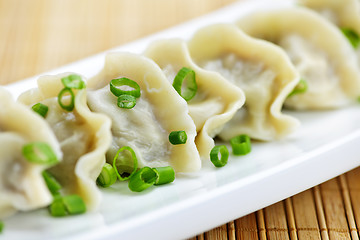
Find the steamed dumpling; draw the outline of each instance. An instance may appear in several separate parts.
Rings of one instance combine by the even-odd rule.
[[[284,49],[299,72],[301,76],[308,84],[308,89],[305,93],[293,95],[286,100],[285,106],[296,109],[324,109],[340,107],[348,104],[356,99],[360,94],[360,73],[357,66],[358,62],[352,47],[344,37],[340,30],[319,15],[312,11],[298,7],[299,8],[287,8],[278,10],[263,12],[258,12],[241,18],[238,22],[238,26],[247,33],[254,37],[264,39],[279,45]]]
[[[173,39],[169,40],[163,40],[155,42],[149,46],[145,53],[146,56],[152,59],[158,64],[165,74],[171,85],[177,73],[182,67],[187,67],[191,69],[195,72],[197,86],[198,86],[196,94],[192,100],[188,101],[189,113],[195,123],[198,134],[196,138],[196,144],[201,156],[208,158],[211,150],[215,146],[213,138],[222,130],[225,123],[229,121],[243,104],[245,99],[244,93],[241,89],[236,87],[219,75],[213,72],[207,71],[199,67],[192,61],[185,41],[178,39]]]
[[[96,185],[96,180],[100,173],[105,162],[105,154],[110,144],[111,138],[110,126],[111,124],[110,120],[104,115],[91,112],[87,106],[86,101],[87,89],[75,90],[75,102],[74,109],[70,111],[65,110],[59,105],[57,96],[64,87],[60,79],[67,76],[71,73],[66,73],[52,76],[43,76],[38,79],[38,88],[30,90],[20,95],[19,101],[28,105],[32,105],[39,102],[47,105],[49,109],[45,119],[52,129],[61,145],[61,149],[63,153],[63,161],[50,169],[48,170],[62,185],[64,194],[77,194],[81,196],[89,209],[93,209],[97,207],[100,202],[101,194]]]
[[[252,138],[262,140],[271,140],[283,137],[293,131],[298,125],[298,121],[295,119],[282,113],[281,110],[283,103],[288,95],[299,81],[299,77],[297,73],[284,52],[276,46],[270,43],[249,37],[234,25],[226,24],[217,24],[200,29],[188,43],[190,54],[193,60],[201,67],[208,70],[214,71],[221,75],[227,80],[243,90],[246,97],[245,104],[225,126],[219,136],[226,140],[240,134],[247,134]]]
[[[201,162],[194,141],[196,134],[196,128],[194,122],[188,114],[188,110],[186,102],[178,94],[169,83],[159,67],[151,60],[142,56],[129,53],[111,53],[106,56],[104,69],[96,76],[89,80],[88,85],[90,89],[88,97],[88,105],[92,111],[104,113],[112,119],[112,133],[113,137],[112,144],[107,154],[107,162],[112,163],[116,153],[121,147],[128,146],[132,148],[136,154],[138,161],[140,167],[147,166],[151,167],[164,166],[172,166],[176,172],[186,172],[200,170]],[[137,100],[135,107],[131,109],[125,109],[117,107],[117,97],[110,92],[109,84],[111,80],[120,77],[126,77],[137,83],[140,87],[141,91],[141,95]],[[185,131],[187,134],[187,144],[175,145],[170,144],[168,137],[171,131]],[[132,163],[127,162],[123,164],[131,168]]]
[[[50,167],[49,165],[39,164],[32,163],[26,160],[22,153],[22,149],[24,145],[34,142],[43,142],[48,144],[52,149],[60,162],[61,156],[60,146],[50,128],[40,115],[23,105],[15,102],[10,94],[2,88],[0,88],[0,220],[18,211],[27,211],[47,206],[51,203],[52,197],[46,185],[42,176],[42,171]]]

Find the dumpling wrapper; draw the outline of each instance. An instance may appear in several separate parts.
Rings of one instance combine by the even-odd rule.
[[[195,123],[198,134],[195,140],[198,149],[201,156],[205,158],[209,158],[209,154],[211,150],[215,145],[213,138],[221,131],[223,127],[234,115],[240,107],[244,104],[245,96],[242,90],[236,87],[218,74],[198,67],[191,59],[186,42],[179,39],[170,39],[166,40],[160,40],[153,43],[149,46],[144,55],[152,59],[158,64],[165,74],[171,85],[177,73],[182,67],[187,67],[194,70],[197,84],[197,92],[193,99],[188,102],[189,113]]]
[[[336,0],[298,0],[299,4],[303,5],[317,12],[327,19],[340,28],[351,29],[360,36],[360,0],[340,0],[342,1]],[[355,49],[359,62],[359,69],[360,67],[360,45]]]
[[[86,102],[87,94],[87,89],[77,90],[73,89],[75,96],[75,106],[73,111],[69,112],[61,108],[57,101],[57,96],[64,87],[60,79],[72,73],[62,73],[64,74],[43,76],[38,79],[38,88],[30,90],[20,95],[18,101],[30,106],[36,103],[40,102],[48,106],[49,109],[45,119],[52,129],[61,145],[61,149],[63,153],[63,161],[48,170],[61,183],[63,190],[63,194],[77,194],[81,196],[86,204],[89,210],[95,209],[99,204],[101,200],[101,194],[96,184],[96,180],[100,173],[105,162],[105,155],[111,141],[111,134],[110,130],[111,122],[109,118],[102,114],[90,112]]]
[[[194,123],[188,113],[188,108],[185,100],[179,96],[175,90],[169,83],[160,68],[151,60],[145,57],[139,55],[128,53],[110,53],[106,56],[105,65],[102,71],[94,77],[90,79],[87,86],[93,90],[88,93],[88,105],[92,111],[104,113],[112,119],[112,132],[113,138],[112,145],[107,154],[107,161],[111,164],[116,153],[121,147],[128,146],[132,148],[136,154],[140,168],[146,166],[151,167],[168,166],[172,166],[176,172],[188,172],[200,170],[201,164],[200,157],[194,142],[196,134],[196,128]],[[117,98],[110,91],[109,84],[111,80],[120,77],[126,77],[138,83],[141,90],[141,95],[137,100],[135,107],[131,109],[122,109],[117,106]],[[170,132],[184,130],[187,134],[187,143],[179,145],[170,145],[168,138]],[[132,168],[132,163],[127,162],[123,163],[128,167]]]
[[[356,100],[360,93],[360,73],[356,56],[351,45],[343,35],[339,29],[315,12],[302,8],[298,7],[296,8],[286,8],[278,10],[253,13],[240,19],[236,24],[244,31],[251,36],[269,41],[279,45],[285,50],[303,79],[307,81],[308,85],[307,92],[289,97],[285,103],[286,107],[297,109],[328,109],[341,107],[347,105]]]
[[[279,47],[267,42],[249,37],[234,25],[228,24],[215,24],[199,30],[188,43],[190,54],[192,58],[199,66],[209,70],[215,71],[244,91],[246,97],[245,104],[225,126],[219,135],[222,139],[227,140],[240,134],[246,134],[255,139],[262,140],[272,140],[281,138],[294,131],[299,124],[298,120],[282,113],[281,109],[286,98],[299,81],[299,77],[293,66],[287,56]]]
[[[13,214],[17,211],[27,211],[45,207],[50,204],[52,200],[52,196],[42,176],[42,172],[52,165],[35,164],[26,160],[22,154],[22,147],[26,144],[33,142],[43,142],[49,144],[60,162],[62,155],[59,144],[50,128],[41,116],[30,109],[26,106],[15,102],[10,93],[0,87],[0,220]]]

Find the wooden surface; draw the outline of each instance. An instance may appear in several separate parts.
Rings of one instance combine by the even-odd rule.
[[[0,0],[0,84],[5,84],[38,74],[42,72],[139,38],[209,12],[234,1],[232,0],[121,0],[112,1],[62,0]],[[360,168],[352,171],[297,195],[197,236],[192,239],[352,239],[359,239],[357,224],[360,224]]]

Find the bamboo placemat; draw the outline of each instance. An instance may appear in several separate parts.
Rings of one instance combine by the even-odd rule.
[[[111,1],[65,0],[0,0],[0,84],[5,84],[38,74],[45,71],[125,43],[139,38],[209,12],[234,1],[235,0],[152,0],[115,0]],[[357,225],[360,221],[360,167],[297,195],[197,236],[192,239],[316,239],[359,239],[359,233]]]

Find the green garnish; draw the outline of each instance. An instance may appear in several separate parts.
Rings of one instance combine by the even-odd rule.
[[[118,150],[113,160],[113,167],[119,180],[122,181],[127,180],[132,177],[135,173],[137,169],[138,165],[138,163],[136,155],[134,151],[131,147],[127,146],[124,146]],[[127,162],[129,159],[129,157],[131,161],[132,159],[133,165],[130,169],[131,170],[124,170],[124,168],[129,168]],[[119,173],[119,168],[118,170],[119,167],[122,171],[123,172]],[[125,154],[120,155],[123,151],[124,153]],[[130,155],[125,153],[126,152],[130,153]],[[129,171],[131,172],[126,172]]]
[[[60,217],[68,215],[67,211],[63,202],[63,200],[61,196],[56,196],[53,201],[50,205],[49,207],[49,211],[51,215],[51,216],[56,217]]]
[[[222,167],[226,165],[228,160],[229,154],[229,152],[226,146],[224,145],[220,145],[213,147],[213,148],[210,153],[210,159],[214,166],[218,167]],[[219,156],[220,153],[220,158]]]
[[[134,96],[130,95],[120,95],[117,100],[117,106],[120,108],[130,109],[134,107],[136,104],[136,98]]]
[[[300,80],[293,90],[288,96],[289,97],[297,94],[301,94],[306,92],[308,88],[308,85],[306,80],[302,79],[300,79]]]
[[[157,173],[152,169],[148,167],[144,167],[135,173],[130,179],[128,183],[128,186],[130,190],[136,192],[140,192],[146,189],[155,184],[155,183],[157,179]]]
[[[0,235],[3,231],[4,227],[4,222],[0,221]]]
[[[175,78],[173,82],[173,86],[180,96],[184,98],[186,101],[190,101],[196,94],[197,90],[197,86],[195,76],[195,72],[191,69],[184,67],[180,69]]]
[[[40,115],[45,118],[46,115],[48,111],[48,106],[45,105],[41,103],[38,103],[32,106],[32,110],[39,114]]]
[[[60,191],[62,187],[61,186],[59,182],[54,178],[54,176],[47,171],[43,171],[42,174],[46,184],[48,188],[54,197],[55,196],[60,195],[59,191]]]
[[[360,42],[360,38],[358,34],[353,30],[349,28],[341,28],[342,33],[345,35],[351,44],[355,49],[359,46]]]
[[[60,107],[69,112],[73,110],[75,105],[75,96],[71,88],[68,88],[66,87],[62,89],[58,95],[58,102],[60,106]],[[64,98],[67,93],[70,97],[70,100],[68,104],[63,103],[65,102]]]
[[[105,163],[100,174],[97,179],[97,181],[96,181],[98,185],[105,188],[110,186],[115,183],[117,179],[117,175],[115,170],[112,165],[108,164],[110,163]]]
[[[71,215],[81,214],[86,212],[86,206],[83,200],[79,195],[73,194],[74,195],[62,196],[64,197],[59,196],[55,197],[52,203],[49,207],[50,214],[55,217],[60,217],[64,216]]]
[[[174,169],[170,166],[166,166],[168,167],[160,167],[152,168],[155,172],[157,176],[157,181],[156,179],[155,185],[160,185],[170,183],[174,181],[175,179],[175,173]]]
[[[169,135],[169,142],[174,145],[183,144],[185,144],[187,140],[187,135],[185,131],[172,131]]]
[[[250,137],[247,135],[243,134],[232,138],[230,141],[231,147],[232,145],[232,150],[234,155],[244,155],[248,154],[251,150],[251,144]]]
[[[123,77],[122,78],[114,79],[110,81],[110,90],[114,95],[118,97],[122,95],[130,95],[135,97],[136,98],[140,97],[141,93],[140,92],[140,86],[134,81],[130,79]]]
[[[32,163],[43,164],[53,164],[58,162],[57,156],[55,154],[52,149],[47,143],[41,142],[33,142],[23,146],[22,151],[23,156],[30,162]]]
[[[81,76],[74,74],[72,74],[66,77],[60,79],[65,87],[65,88],[76,89],[82,89],[86,87],[86,85],[84,81],[82,80]]]

